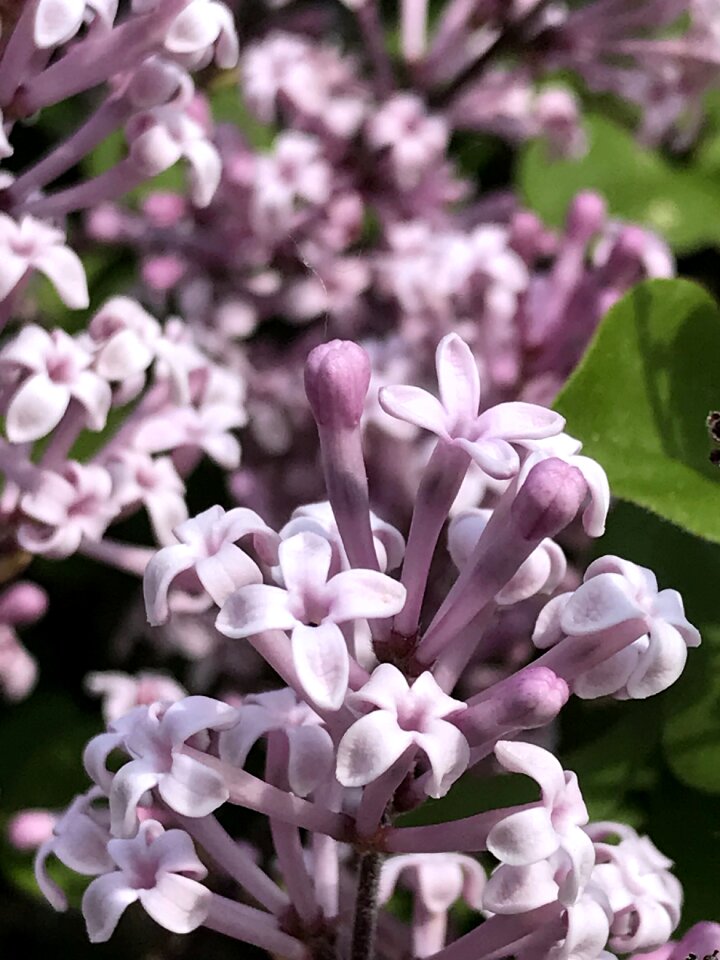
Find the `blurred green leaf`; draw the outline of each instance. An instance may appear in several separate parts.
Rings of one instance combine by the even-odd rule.
[[[448,822],[490,810],[537,800],[539,795],[537,784],[530,778],[517,775],[501,774],[491,777],[478,776],[474,771],[465,775],[455,783],[447,795],[439,800],[429,800],[417,809],[398,818],[395,825],[405,827]]]
[[[671,165],[657,153],[639,145],[630,132],[605,117],[589,116],[585,123],[589,144],[587,153],[579,159],[552,159],[544,142],[534,141],[521,152],[516,173],[516,181],[527,204],[551,225],[560,227],[572,198],[581,190],[596,190],[603,194],[613,216],[639,223],[657,231],[667,239],[676,252],[685,253],[720,242],[720,182],[707,176],[700,170]]]
[[[704,421],[709,410],[720,406],[720,383],[717,372],[720,361],[720,313],[712,300],[699,286],[684,280],[654,280],[641,284],[624,297],[606,316],[589,350],[556,401],[555,408],[567,418],[567,432],[582,439],[586,453],[604,465],[614,494],[651,510],[699,536],[720,544],[720,472],[708,461],[709,442]]]

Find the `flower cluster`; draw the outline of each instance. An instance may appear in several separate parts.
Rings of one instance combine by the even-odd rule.
[[[107,941],[126,908],[137,901],[157,923],[178,934],[203,926],[293,960],[330,956],[477,958],[497,956],[597,959],[656,950],[677,958],[690,940],[709,953],[720,942],[717,924],[700,924],[675,948],[669,940],[680,919],[682,891],[668,861],[646,837],[619,823],[591,823],[576,775],[526,735],[553,722],[571,695],[647,698],[673,683],[699,634],[685,618],[679,593],[658,589],[651,572],[612,556],[593,562],[577,589],[551,598],[540,611],[534,642],[546,652],[466,699],[453,695],[498,610],[555,590],[565,571],[565,556],[555,539],[580,513],[590,535],[600,535],[610,500],[601,466],[579,454],[559,415],[532,403],[501,403],[479,414],[480,384],[471,350],[453,333],[436,350],[440,400],[415,386],[387,386],[380,396],[383,409],[434,433],[438,438],[418,490],[408,539],[373,515],[360,444],[362,411],[369,380],[367,358],[355,343],[335,341],[311,352],[306,365],[306,392],[318,425],[329,503],[304,507],[277,533],[250,509],[215,507],[176,526],[176,541],[154,554],[144,575],[148,619],[160,625],[191,598],[216,611],[216,628],[228,638],[252,645],[285,685],[265,692],[219,699],[191,694],[149,675],[135,685],[126,678],[94,679],[94,689],[110,693],[107,731],[90,740],[83,759],[93,785],[60,816],[36,855],[37,879],[52,904],[62,910],[66,899],[45,869],[50,854],[90,879],[81,906],[91,941]],[[477,762],[492,756],[495,771],[528,776],[539,788],[539,798],[435,825],[404,826],[397,816],[444,794]],[[460,572],[439,601],[430,587],[432,555],[470,462],[503,485],[493,508],[457,516],[449,527],[448,550]],[[216,814],[228,802],[265,814],[277,862],[266,864],[225,830]],[[413,920],[407,926],[382,908],[401,876],[413,891]],[[481,921],[468,933],[453,937],[450,907],[461,897]],[[205,862],[236,881],[243,893],[235,900],[215,892]],[[260,741],[265,745],[262,778],[246,768]]]

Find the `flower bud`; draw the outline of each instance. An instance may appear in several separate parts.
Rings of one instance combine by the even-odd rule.
[[[19,624],[33,622],[43,616],[47,609],[48,601],[45,591],[33,583],[23,581],[15,584],[3,593],[0,599],[0,622],[11,624]]]
[[[576,468],[557,458],[550,458],[539,463],[530,471],[511,508],[511,514],[519,532],[524,539],[531,540],[553,537],[568,525],[578,512],[588,492],[587,484],[581,472]]]
[[[305,389],[315,420],[319,425],[350,428],[358,425],[362,414],[370,380],[370,362],[366,351],[358,344],[351,341],[335,340],[315,347],[308,356],[305,367]]]
[[[578,194],[573,201],[568,211],[566,228],[568,236],[579,242],[587,242],[604,227],[607,212],[605,202],[599,194],[589,191],[585,191]]]

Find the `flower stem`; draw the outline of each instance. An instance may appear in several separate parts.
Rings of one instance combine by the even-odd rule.
[[[351,960],[375,960],[375,939],[378,910],[378,890],[382,859],[381,854],[374,851],[361,854],[358,872],[358,879],[351,949]]]

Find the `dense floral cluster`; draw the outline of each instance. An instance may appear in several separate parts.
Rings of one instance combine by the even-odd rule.
[[[217,683],[181,685],[161,673],[92,673],[86,688],[102,698],[107,730],[89,742],[83,760],[93,785],[63,812],[25,811],[10,824],[13,845],[36,850],[37,883],[56,910],[67,898],[46,867],[51,855],[89,880],[81,904],[91,941],[105,942],[135,900],[162,927],[179,934],[204,926],[288,960],[436,957],[440,960],[610,960],[618,954],[680,960],[720,950],[719,924],[699,923],[675,944],[683,893],[667,859],[648,838],[619,823],[591,823],[578,781],[551,752],[556,720],[569,698],[645,699],[672,686],[700,638],[675,590],[659,586],[651,571],[614,555],[595,559],[583,573],[561,544],[602,537],[610,504],[608,477],[548,406],[579,360],[604,313],[639,279],[673,275],[673,255],[658,235],[610,217],[602,196],[589,190],[574,196],[562,231],[550,230],[506,188],[485,190],[462,155],[474,136],[510,145],[541,137],[551,155],[578,156],[586,149],[579,91],[622,97],[643,143],[688,144],[720,54],[715,0],[598,0],[569,4],[539,0],[449,0],[433,14],[425,0],[402,0],[393,54],[377,0],[346,0],[345,8],[284,6],[248,17],[216,0],[3,0],[0,4],[0,158],[14,164],[15,130],[39,112],[70,101],[83,106],[80,124],[30,165],[0,171],[0,312],[1,516],[0,691],[10,701],[30,693],[38,668],[14,631],[46,612],[45,591],[19,577],[34,555],[61,561],[77,553],[142,578],[149,630],[197,659]],[[448,792],[464,774],[479,779],[520,773],[538,784],[539,798],[434,825],[408,826],[399,817]],[[126,248],[141,266],[135,287],[97,303],[81,256],[90,246]],[[191,518],[184,484],[204,456],[226,473],[233,507],[213,505]],[[232,835],[223,824],[226,803],[266,816],[272,857]],[[47,325],[37,295],[39,273],[80,321]],[[155,546],[112,539],[109,528],[144,508]],[[412,890],[412,917],[403,923],[391,903],[400,882]],[[183,190],[151,183],[180,160],[187,170]],[[228,649],[253,673],[254,689],[223,668]],[[211,109],[230,91],[235,122],[214,122]],[[471,909],[470,932],[458,930],[452,907],[460,899]],[[96,149],[110,144],[113,160],[98,171]]]

